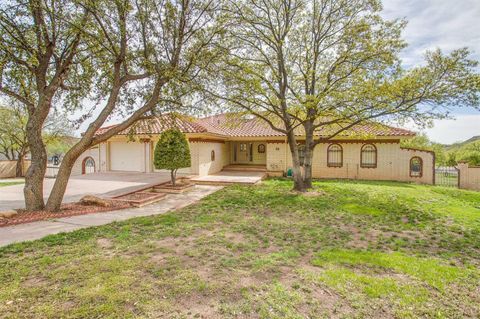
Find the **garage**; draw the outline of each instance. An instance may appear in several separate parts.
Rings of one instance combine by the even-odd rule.
[[[124,171],[145,172],[144,162],[145,164],[145,154],[144,143],[134,142],[110,142],[110,170],[115,171]]]

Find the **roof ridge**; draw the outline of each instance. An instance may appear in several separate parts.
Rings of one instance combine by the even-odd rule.
[[[137,127],[133,127],[135,134],[159,134],[171,127],[175,127],[186,133],[208,133],[222,135],[226,137],[275,137],[284,136],[284,134],[272,129],[269,125],[257,117],[244,121],[239,120],[241,117],[229,116],[242,112],[230,112],[220,113],[201,118],[192,115],[176,112],[167,112],[169,113],[157,114],[142,118],[136,122]],[[347,137],[352,137],[357,134],[368,134],[380,137],[391,136],[412,136],[416,134],[415,132],[383,123],[371,120],[360,123],[356,126],[352,127],[341,135]],[[328,136],[329,126],[326,126],[319,129],[316,135],[321,136]],[[96,134],[101,134],[110,128],[119,125],[116,124],[100,128]],[[298,137],[305,134],[300,127],[295,133]],[[128,134],[130,127],[117,134],[121,135]],[[154,119],[153,123],[145,123],[147,119]]]

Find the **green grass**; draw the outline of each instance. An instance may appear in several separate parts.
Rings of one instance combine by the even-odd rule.
[[[290,180],[271,179],[258,186],[231,186],[205,198],[197,204],[160,216],[140,218],[65,234],[53,235],[38,241],[13,245],[0,249],[0,315],[7,318],[29,317],[68,318],[100,317],[105,318],[346,318],[394,317],[399,318],[476,318],[480,316],[480,193],[456,189],[389,182],[364,182],[324,181],[314,182],[315,190],[307,194],[292,193]]]
[[[2,187],[14,185],[20,184],[24,184],[24,182],[22,181],[13,181],[11,182],[0,182],[0,188]]]

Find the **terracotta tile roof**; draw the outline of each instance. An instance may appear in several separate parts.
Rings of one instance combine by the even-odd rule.
[[[140,135],[159,134],[170,128],[177,128],[185,133],[207,133],[207,129],[198,123],[197,119],[188,116],[175,114],[166,114],[158,116],[146,118],[138,121],[128,129],[122,131],[117,135],[126,135],[131,133]],[[103,127],[98,130],[96,134],[101,134],[116,125],[111,126]]]
[[[208,133],[220,135],[227,137],[282,137],[284,134],[273,129],[267,123],[260,119],[255,117],[240,117],[230,113],[225,113],[198,119],[182,115],[174,114],[176,115],[168,114],[141,120],[130,128],[122,131],[118,135],[126,135],[130,133],[137,134],[159,134],[170,128],[175,127],[186,133]],[[414,132],[404,129],[394,127],[374,122],[357,125],[339,135],[340,137],[359,136],[377,136],[381,137],[392,136],[415,136]],[[316,136],[327,136],[329,132],[334,131],[333,127],[326,127],[316,132]],[[96,134],[101,134],[113,126],[109,126],[100,129]],[[296,132],[297,137],[303,135],[303,128],[298,128]]]
[[[267,123],[261,119],[253,117],[241,117],[226,113],[228,114],[221,114],[200,119],[198,121],[211,132],[233,137],[267,137],[284,136],[284,134],[273,129]],[[404,129],[394,127],[374,122],[356,125],[338,136],[357,136],[361,135],[380,136],[415,136],[414,132]],[[329,132],[334,132],[333,127],[326,127],[316,132],[316,136],[327,136]],[[295,133],[298,137],[304,135],[303,127],[298,127]]]
[[[274,130],[263,120],[253,117],[248,118],[235,116],[235,114],[225,113],[200,119],[198,121],[211,132],[233,137],[250,137],[273,136],[285,136],[282,133]]]

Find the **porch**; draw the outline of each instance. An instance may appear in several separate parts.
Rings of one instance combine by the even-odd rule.
[[[266,169],[265,165],[232,164],[231,164],[224,167],[222,171],[212,174],[204,176],[200,176],[191,178],[191,182],[192,181],[197,184],[214,185],[247,184],[256,184],[260,182],[267,177]]]
[[[248,167],[254,168],[255,166],[264,167],[266,166],[267,158],[267,145],[266,141],[260,141],[247,140],[243,141],[230,141],[228,148],[229,152],[229,163],[231,164],[226,166],[238,165],[242,165],[241,169],[247,170],[247,166]]]

